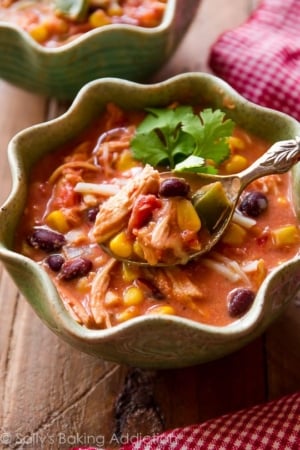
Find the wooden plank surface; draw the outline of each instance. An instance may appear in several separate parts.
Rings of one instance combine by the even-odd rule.
[[[266,334],[241,350],[221,360],[190,368],[157,372],[136,370],[94,358],[79,352],[53,335],[39,320],[15,287],[0,265],[0,395],[0,448],[36,448],[55,449],[77,445],[118,446],[118,440],[123,434],[123,442],[134,436],[160,431],[164,429],[198,422],[300,389],[300,325],[299,302],[292,303],[285,314],[271,327]],[[194,22],[185,38],[173,57],[154,79],[159,80],[184,71],[208,71],[207,62],[210,47],[220,33],[241,23],[247,18],[255,3],[250,0],[203,0]],[[27,92],[0,81],[0,96],[1,100],[0,121],[1,182],[0,201],[5,199],[11,184],[6,155],[7,142],[19,130],[58,114],[65,106]],[[136,399],[134,417],[126,421],[126,413],[133,414],[129,407]],[[116,410],[124,418],[120,421],[116,420]]]

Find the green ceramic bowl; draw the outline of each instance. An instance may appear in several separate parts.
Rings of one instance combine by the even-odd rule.
[[[165,14],[162,23],[158,26],[151,29],[128,25],[110,25],[96,29],[87,33],[71,42],[58,48],[46,48],[38,44],[25,32],[19,28],[0,21],[0,77],[27,90],[64,100],[73,99],[81,87],[88,82],[101,77],[118,77],[138,82],[144,82],[167,62],[181,40],[195,16],[200,0],[168,0]]]
[[[32,167],[43,155],[53,151],[80,133],[104,108],[108,101],[114,101],[122,107],[136,109],[152,106],[164,106],[176,100],[222,109],[242,127],[255,134],[273,142],[300,135],[300,126],[297,121],[286,115],[258,106],[247,101],[221,80],[208,74],[190,73],[177,76],[164,82],[147,86],[123,80],[108,78],[91,82],[82,89],[67,112],[54,120],[34,126],[17,134],[9,143],[9,158],[13,179],[13,186],[10,196],[0,210],[0,258],[16,284],[38,315],[53,332],[80,350],[104,359],[140,367],[163,368],[181,367],[216,359],[236,350],[260,334],[282,311],[300,287],[300,257],[283,264],[265,279],[249,312],[231,325],[220,327],[206,325],[174,316],[147,316],[135,318],[110,329],[102,330],[87,329],[76,323],[65,309],[55,288],[48,276],[38,264],[12,250],[14,234],[21,217],[26,198],[28,177]],[[298,187],[300,170],[297,164],[294,168],[294,187]],[[296,195],[295,206],[300,211],[300,202]]]

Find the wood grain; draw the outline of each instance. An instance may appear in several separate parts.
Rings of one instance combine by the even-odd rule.
[[[0,265],[0,315],[1,319],[0,336],[0,437],[5,432],[10,433],[11,440],[2,448],[34,448],[57,449],[78,444],[118,447],[120,436],[126,438],[159,430],[198,422],[300,389],[300,325],[299,302],[292,303],[286,312],[263,336],[236,353],[217,361],[189,368],[150,373],[151,377],[141,371],[137,384],[137,372],[133,369],[93,358],[72,348],[50,332],[34,313]],[[173,75],[187,71],[209,71],[207,60],[210,47],[220,33],[243,22],[257,2],[249,0],[202,0],[197,15],[184,40],[166,66],[151,81],[161,80]],[[8,142],[15,133],[24,128],[60,114],[67,106],[24,91],[0,81],[0,95],[1,101],[0,120],[1,184],[0,199],[2,204],[10,189],[11,183],[6,152]],[[131,423],[127,412],[135,405],[136,410]],[[148,409],[145,421],[137,420],[139,413]],[[151,402],[138,403],[140,398],[151,398]],[[148,394],[134,396],[134,390]],[[123,420],[122,425],[116,419],[116,415]]]

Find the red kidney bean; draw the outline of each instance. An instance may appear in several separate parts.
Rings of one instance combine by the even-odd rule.
[[[58,254],[52,254],[47,257],[46,262],[51,270],[55,272],[59,272],[65,260],[64,259],[62,255]]]
[[[255,297],[255,293],[251,290],[246,288],[236,288],[229,293],[228,298],[228,310],[231,317],[238,317],[246,313],[249,309],[253,302]]]
[[[27,241],[32,247],[41,249],[49,253],[55,251],[60,250],[66,242],[64,235],[60,233],[44,228],[37,228],[32,231],[32,233],[27,237]]]
[[[72,259],[68,260],[62,265],[61,270],[60,276],[62,280],[67,281],[84,276],[88,274],[92,268],[92,262],[88,258],[82,257],[77,257]]]
[[[183,179],[179,178],[172,177],[174,178],[168,178],[162,181],[160,185],[159,191],[159,195],[163,197],[172,197],[176,196],[187,197],[189,193],[190,189],[190,188],[189,184]]]

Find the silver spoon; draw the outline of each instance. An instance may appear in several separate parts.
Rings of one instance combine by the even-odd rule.
[[[221,239],[229,224],[240,196],[244,189],[253,181],[261,177],[272,174],[278,174],[287,172],[300,158],[300,137],[296,136],[295,139],[276,142],[259,158],[250,166],[242,172],[232,175],[217,175],[181,173],[179,178],[183,178],[190,184],[192,193],[192,203],[197,204],[197,196],[203,187],[217,182],[221,183],[226,199],[226,205],[222,210],[209,231],[201,241],[201,249],[190,253],[186,257],[174,258],[167,261],[160,261],[155,264],[151,264],[147,261],[128,258],[120,258],[113,254],[105,244],[100,244],[102,248],[112,256],[119,260],[145,266],[169,266],[181,264],[181,265],[210,251],[217,243]],[[173,172],[162,172],[161,178],[175,178],[178,176]]]

